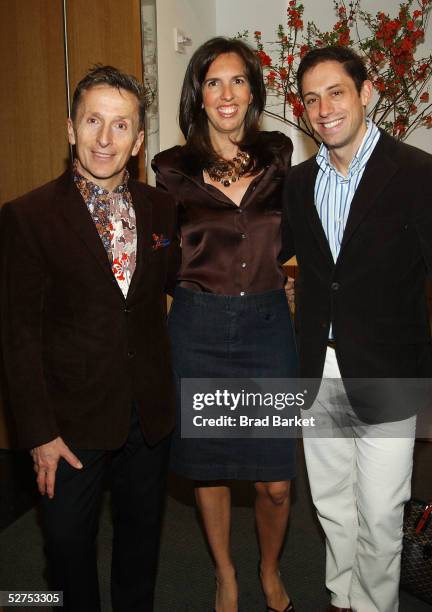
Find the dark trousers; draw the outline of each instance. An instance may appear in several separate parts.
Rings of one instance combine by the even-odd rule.
[[[115,451],[84,450],[72,449],[84,465],[83,470],[76,470],[63,460],[58,464],[54,499],[42,498],[42,522],[45,539],[45,546],[52,581],[51,588],[64,592],[64,610],[71,612],[99,612],[100,606],[96,558],[96,540],[101,502],[106,476],[110,477],[112,498],[113,534],[113,545],[111,575],[111,591],[113,612],[151,612],[153,608],[154,591],[169,446],[168,438],[151,448],[144,440],[135,411],[133,412],[128,439],[122,447]]]

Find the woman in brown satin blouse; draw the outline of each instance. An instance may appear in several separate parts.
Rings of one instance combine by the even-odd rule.
[[[215,38],[202,45],[192,57],[185,76],[180,103],[180,125],[187,143],[158,154],[153,163],[159,187],[167,190],[177,198],[182,261],[169,319],[179,407],[181,378],[272,378],[295,377],[297,370],[297,359],[289,310],[284,290],[285,276],[280,264],[282,260],[280,230],[281,204],[281,181],[291,163],[292,143],[279,132],[259,132],[259,121],[265,105],[265,91],[260,64],[254,52],[243,41]],[[238,588],[234,564],[230,551],[230,491],[227,480],[238,479],[253,481],[256,491],[255,515],[260,549],[260,577],[268,611],[286,612],[294,610],[279,574],[278,561],[285,535],[290,503],[290,480],[295,476],[295,440],[285,439],[181,438],[179,425],[173,439],[172,466],[175,471],[195,481],[197,502],[215,564],[217,584],[215,606],[216,612],[238,612]]]

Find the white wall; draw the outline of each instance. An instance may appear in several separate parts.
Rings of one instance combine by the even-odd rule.
[[[161,151],[183,141],[178,125],[178,106],[180,90],[187,64],[193,52],[201,43],[215,35],[226,35],[231,36],[246,29],[252,33],[257,29],[261,31],[265,42],[275,40],[275,31],[278,23],[286,23],[286,11],[289,0],[156,0],[159,97],[160,130],[159,137]],[[332,26],[336,20],[332,0],[305,0],[304,21],[313,20],[324,30]],[[286,132],[293,139],[295,147],[294,163],[296,163],[309,156],[314,150],[310,140],[301,136],[297,131],[275,120],[264,119],[263,129],[278,129]],[[362,0],[363,9],[376,13],[379,9],[395,16],[399,7],[399,0],[381,0],[378,7],[376,0]],[[184,30],[186,34],[192,38],[192,45],[187,47],[184,54],[175,53],[173,45],[173,30],[176,26]],[[421,129],[416,131],[409,142],[432,153],[432,130]],[[426,43],[420,47],[424,56],[430,53],[432,46],[432,26],[430,26],[426,38]]]
[[[279,23],[286,24],[288,0],[216,0],[216,34],[230,36],[235,35],[238,31],[249,30],[252,35],[255,30],[261,30],[263,41],[275,41],[275,32]],[[305,11],[303,16],[305,25],[309,21],[314,21],[322,30],[326,30],[333,26],[336,20],[332,0],[304,0]],[[278,129],[288,134],[293,139],[295,151],[293,161],[297,163],[313,153],[309,139],[305,138],[294,129],[274,120],[264,119],[263,129]],[[399,0],[368,0],[362,0],[362,8],[374,14],[379,10],[386,12],[391,16],[396,16],[399,9]],[[432,131],[423,128],[416,131],[409,139],[410,143],[432,153]],[[432,24],[427,33],[425,42],[420,48],[422,55],[426,56],[431,53],[432,45]],[[432,97],[432,87],[430,92]]]
[[[160,149],[162,150],[183,142],[182,137],[178,124],[178,106],[181,87],[186,68],[192,54],[199,45],[216,34],[216,0],[156,0],[159,95],[159,129]],[[173,27],[181,28],[192,40],[192,44],[186,47],[186,51],[183,55],[175,52],[173,40]]]

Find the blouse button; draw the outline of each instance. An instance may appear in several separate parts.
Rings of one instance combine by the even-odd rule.
[[[237,213],[240,214],[243,212],[241,208],[237,208]]]
[[[242,262],[241,266],[242,268],[246,268],[247,265],[246,262]]]

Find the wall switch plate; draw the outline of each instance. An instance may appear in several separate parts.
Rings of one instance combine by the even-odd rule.
[[[181,53],[185,53],[185,46],[192,44],[192,39],[185,34],[182,30],[178,28],[173,28],[174,42],[174,48],[176,52]]]

